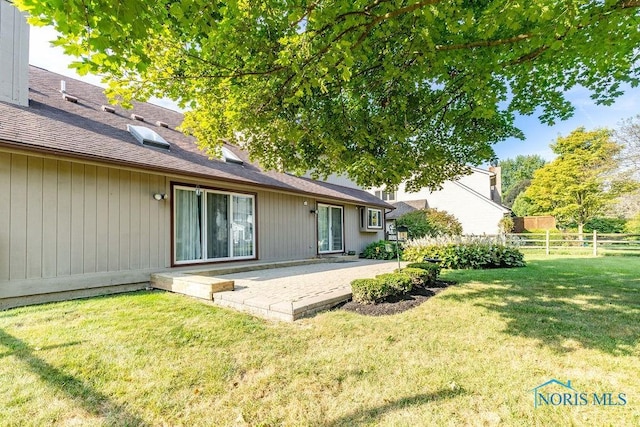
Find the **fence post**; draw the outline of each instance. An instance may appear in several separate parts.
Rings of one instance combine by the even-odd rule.
[[[550,253],[550,231],[548,230],[546,230],[545,246],[546,248],[546,255],[549,255]]]
[[[593,256],[597,256],[597,232],[595,229],[593,232]]]

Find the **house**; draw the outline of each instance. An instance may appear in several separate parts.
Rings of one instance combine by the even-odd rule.
[[[368,190],[382,200],[393,204],[397,209],[387,215],[387,221],[391,221],[405,213],[418,209],[433,208],[441,211],[445,211],[456,217],[463,227],[463,234],[499,234],[499,223],[502,218],[510,214],[510,210],[500,203],[500,175],[499,168],[492,168],[488,170],[472,167],[469,174],[461,177],[454,181],[446,181],[439,190],[432,190],[424,188],[417,192],[407,192],[404,185],[400,185],[397,191],[387,191],[383,188],[375,188]]]
[[[226,144],[219,159],[211,159],[197,147],[194,140],[175,129],[183,121],[180,113],[147,103],[135,103],[132,111],[108,105],[101,88],[28,65],[28,27],[23,16],[6,0],[0,0],[0,308],[70,298],[138,289],[147,285],[151,273],[173,269],[200,267],[209,263],[291,260],[361,251],[367,244],[383,238],[382,220],[389,204],[361,190],[261,169],[236,147]]]

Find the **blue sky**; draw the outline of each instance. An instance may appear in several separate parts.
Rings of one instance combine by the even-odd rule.
[[[590,99],[588,91],[582,88],[575,88],[565,94],[575,107],[575,113],[571,119],[548,126],[540,123],[536,115],[530,116],[521,116],[516,119],[516,124],[525,134],[526,140],[510,139],[495,145],[494,148],[499,159],[513,158],[520,154],[538,154],[549,161],[555,157],[548,146],[560,135],[566,135],[576,128],[582,126],[589,130],[601,127],[615,128],[624,119],[632,117],[640,113],[640,88],[630,88],[611,106],[598,106]],[[71,57],[65,56],[60,48],[50,46],[50,41],[56,39],[56,32],[50,27],[31,27],[30,40],[30,63],[57,73],[84,80],[94,84],[100,84],[100,78],[95,76],[80,77],[72,70],[68,68],[68,64],[72,61]],[[173,102],[162,100],[151,101],[168,108],[178,109]]]

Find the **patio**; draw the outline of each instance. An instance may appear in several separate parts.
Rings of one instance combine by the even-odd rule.
[[[256,265],[247,266],[247,271],[240,267],[233,272],[212,270],[180,273],[180,277],[174,277],[172,287],[155,284],[154,287],[183,293],[212,301],[217,305],[231,308],[269,319],[293,321],[333,307],[351,298],[350,282],[355,279],[371,277],[393,271],[399,265],[394,261],[363,260],[359,259],[347,260],[337,259],[330,262],[311,260],[307,263],[293,265],[286,263],[265,265],[264,269],[256,269]],[[194,292],[195,287],[203,291]],[[169,275],[163,275],[165,281]],[[183,285],[177,284],[180,280]]]

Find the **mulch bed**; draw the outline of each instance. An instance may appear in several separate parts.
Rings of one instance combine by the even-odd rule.
[[[372,316],[379,316],[390,315],[400,313],[415,307],[421,304],[447,287],[456,284],[456,282],[438,280],[434,287],[426,288],[415,288],[407,294],[394,296],[388,298],[382,302],[375,304],[362,304],[352,301],[347,302],[337,307],[339,309],[354,312],[365,315]]]

